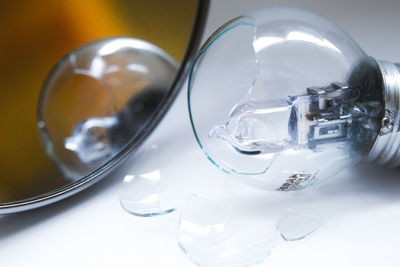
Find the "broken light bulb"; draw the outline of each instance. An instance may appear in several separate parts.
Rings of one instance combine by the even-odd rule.
[[[400,65],[376,60],[364,53],[348,34],[335,24],[309,11],[286,7],[273,7],[254,11],[230,21],[217,30],[202,47],[193,66],[189,81],[188,100],[191,123],[198,143],[210,161],[225,172],[245,175],[253,183],[283,191],[290,191],[304,188],[328,177],[348,166],[363,160],[394,166],[400,165],[399,137]]]

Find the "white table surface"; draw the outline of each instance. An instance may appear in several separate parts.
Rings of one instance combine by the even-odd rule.
[[[341,172],[327,183],[296,194],[281,194],[258,190],[236,181],[221,172],[206,160],[194,140],[189,121],[186,103],[186,88],[184,88],[165,119],[144,146],[158,144],[160,148],[161,167],[165,169],[168,190],[178,196],[194,193],[216,201],[221,198],[230,199],[233,207],[253,209],[260,212],[261,220],[270,221],[272,217],[288,208],[304,209],[329,217],[328,221],[321,229],[305,239],[297,242],[278,242],[271,255],[261,266],[350,266],[400,266],[399,250],[400,226],[400,170],[394,170],[362,164]],[[134,159],[125,166],[91,188],[75,196],[50,206],[18,214],[0,217],[0,266],[147,266],[194,266],[177,246],[177,229],[179,211],[165,216],[149,218],[136,217],[127,213],[120,207],[119,200],[124,175]],[[351,34],[367,53],[378,59],[400,62],[400,37],[398,33],[400,24],[400,0],[342,0],[330,1],[324,0],[262,1],[216,0],[212,3],[206,31],[206,37],[217,27],[229,19],[254,8],[274,4],[298,6],[313,10],[335,21]]]

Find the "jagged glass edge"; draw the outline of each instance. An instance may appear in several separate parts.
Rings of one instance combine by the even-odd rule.
[[[199,61],[200,61],[202,57],[214,43],[216,41],[223,35],[228,32],[238,27],[243,26],[250,26],[255,27],[257,26],[249,22],[242,21],[249,18],[242,16],[234,19],[228,22],[219,28],[206,42],[201,48],[194,60],[190,70],[188,84],[188,90],[187,97],[189,116],[192,129],[196,140],[200,148],[206,157],[211,163],[224,172],[228,174],[254,175],[264,174],[268,168],[260,172],[251,173],[238,171],[232,168],[226,168],[222,166],[212,159],[202,144],[198,135],[195,127],[192,113],[191,96],[193,78],[195,74],[195,70]],[[226,26],[232,24],[229,28],[224,29]],[[233,23],[238,22],[235,24]]]

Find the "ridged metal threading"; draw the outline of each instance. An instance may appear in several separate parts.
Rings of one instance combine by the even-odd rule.
[[[385,165],[391,167],[396,167],[400,166],[400,65],[388,62],[378,61],[378,64],[382,74],[385,105],[385,115],[382,121],[382,126],[378,137],[372,149],[366,158],[367,161],[380,165]]]

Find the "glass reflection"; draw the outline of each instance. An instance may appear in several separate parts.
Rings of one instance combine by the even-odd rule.
[[[182,60],[188,44],[197,8],[197,1],[175,0],[164,4],[154,0],[138,1],[132,0],[56,1],[44,0],[42,1],[14,1],[0,4],[0,22],[7,27],[2,31],[0,77],[2,88],[0,95],[3,100],[0,109],[3,127],[0,133],[1,142],[0,149],[0,203],[3,204],[33,197],[64,187],[71,183],[48,158],[42,148],[38,134],[36,113],[39,94],[45,79],[56,62],[65,54],[86,43],[105,38],[120,36],[132,36],[156,44],[172,56],[179,64]],[[87,76],[76,74],[76,82],[97,84]],[[106,72],[114,72],[118,69],[108,68]],[[101,67],[96,62],[96,68]]]
[[[77,49],[60,61],[47,79],[41,95],[38,110],[38,124],[46,152],[62,171],[65,176],[74,180],[79,179],[97,169],[108,161],[120,151],[146,124],[166,94],[176,76],[178,65],[168,54],[156,46],[142,40],[121,37],[102,40],[88,44]],[[140,67],[138,71],[127,68],[133,64]],[[152,69],[148,73],[139,70],[143,69]]]

